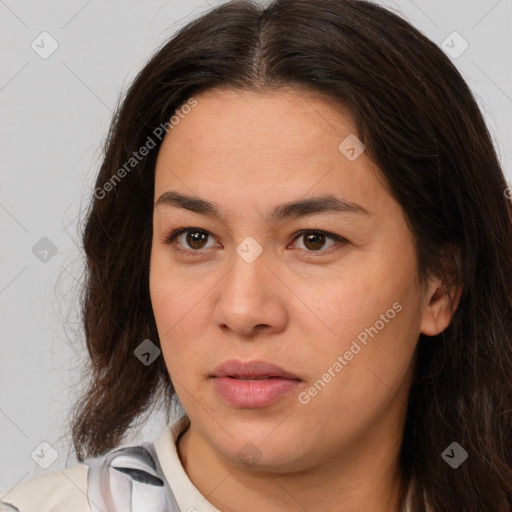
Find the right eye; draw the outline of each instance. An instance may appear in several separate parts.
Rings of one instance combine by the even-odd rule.
[[[211,234],[203,229],[191,227],[183,227],[173,231],[164,239],[164,243],[171,245],[172,244],[177,245],[179,250],[185,252],[194,252],[196,253],[204,249],[210,248],[204,244],[208,241],[208,238]]]

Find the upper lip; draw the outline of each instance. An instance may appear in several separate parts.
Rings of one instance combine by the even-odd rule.
[[[230,377],[246,379],[250,379],[270,377],[275,377],[298,380],[302,380],[299,377],[270,362],[259,360],[254,360],[245,362],[238,360],[228,360],[216,367],[210,377]]]

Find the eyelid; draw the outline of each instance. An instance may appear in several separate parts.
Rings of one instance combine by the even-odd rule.
[[[305,234],[314,233],[322,234],[342,245],[350,243],[347,239],[338,235],[320,229],[309,228],[303,229],[296,232],[292,235],[292,243],[293,243]],[[174,243],[175,239],[180,235],[187,232],[197,231],[205,233],[210,236],[214,236],[209,231],[202,228],[192,227],[182,227],[174,230],[169,234],[165,236],[161,240],[162,243],[170,245]],[[336,250],[336,247],[332,247],[326,250],[312,251],[307,251],[303,249],[298,249],[308,255],[313,255],[317,254],[322,255],[326,255],[331,253],[333,249]],[[190,254],[200,254],[204,252],[204,249],[199,249],[195,250],[183,248],[178,248],[179,251]]]

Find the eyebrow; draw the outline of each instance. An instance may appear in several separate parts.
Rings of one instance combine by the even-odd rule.
[[[370,215],[370,212],[358,204],[330,195],[316,197],[289,202],[278,205],[268,214],[268,220],[276,222],[292,218],[301,218],[320,213],[343,213],[361,215]],[[165,191],[158,199],[155,204],[155,208],[164,205],[188,210],[199,214],[218,218],[224,220],[224,217],[218,204],[196,197],[183,194],[173,191]]]

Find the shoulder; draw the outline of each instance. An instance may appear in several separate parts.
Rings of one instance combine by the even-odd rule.
[[[89,512],[87,496],[87,484],[88,466],[84,464],[77,464],[66,469],[37,476],[29,480],[0,491],[0,512],[9,512],[13,511],[26,512]]]
[[[125,511],[147,510],[147,506],[151,503],[151,510],[170,512],[179,511],[174,495],[167,482],[152,443],[143,443],[135,445],[120,446],[106,453],[64,470],[39,476],[0,492],[0,512],[102,512],[118,510]]]

